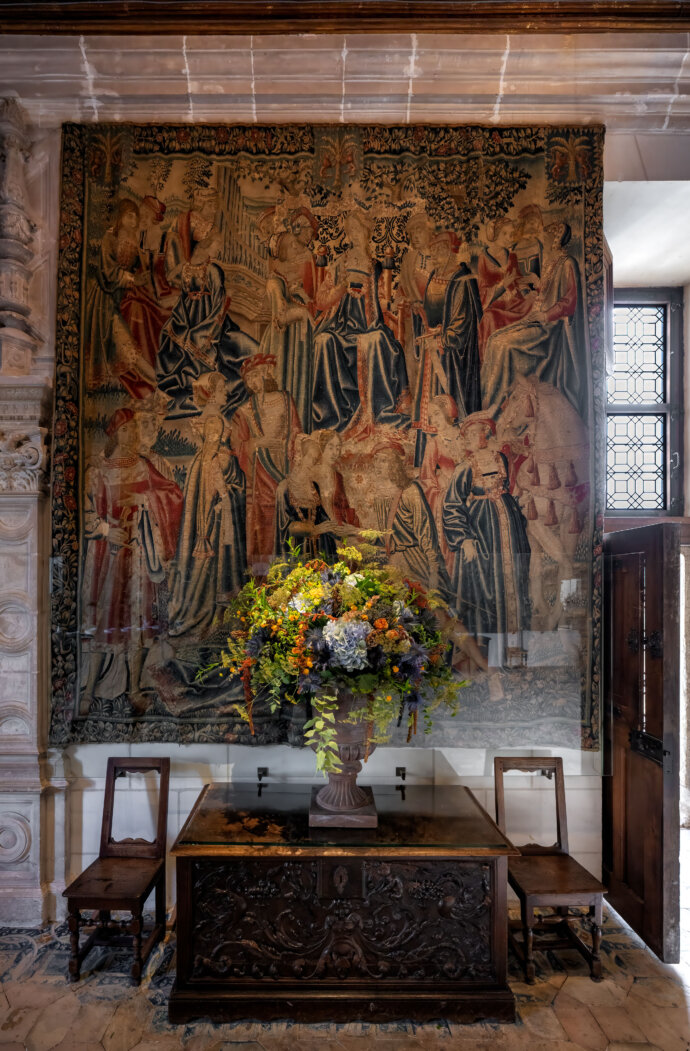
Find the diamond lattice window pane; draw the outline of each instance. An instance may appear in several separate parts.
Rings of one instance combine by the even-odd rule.
[[[662,305],[626,305],[614,307],[613,362],[607,375],[608,402],[620,404],[655,404],[665,401],[665,373],[664,364],[666,340],[666,307]]]
[[[666,505],[665,478],[665,417],[661,415],[609,415],[607,419],[607,510],[663,510]]]

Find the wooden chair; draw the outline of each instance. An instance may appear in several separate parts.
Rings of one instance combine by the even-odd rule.
[[[534,948],[574,948],[589,962],[591,979],[601,980],[600,944],[604,886],[569,855],[563,767],[561,757],[496,757],[494,761],[496,820],[501,832],[506,833],[503,771],[539,772],[550,778],[555,774],[557,841],[552,847],[529,844],[519,847],[522,857],[509,859],[508,881],[520,900],[521,919],[510,923],[508,933],[510,944],[523,965],[527,983],[535,981]],[[568,921],[570,907],[588,909],[588,920],[592,934],[592,950],[586,946]],[[555,915],[534,915],[537,908],[555,909]],[[522,942],[515,937],[515,931],[522,929]],[[539,929],[535,941],[535,924]]]
[[[165,934],[165,861],[170,759],[166,758],[124,758],[108,759],[99,857],[62,892],[68,901],[68,921],[71,949],[69,965],[70,981],[75,982],[79,980],[81,964],[94,944],[133,945],[131,975],[135,982],[140,983],[143,964],[154,946]],[[125,839],[115,842],[112,837],[115,779],[129,772],[142,772],[159,771],[160,777],[156,838],[153,842],[143,839]],[[142,945],[143,926],[142,913],[144,904],[155,888],[155,920],[153,930]],[[131,920],[120,923],[110,919],[113,910],[123,910],[131,913]],[[80,950],[79,945],[80,928],[92,926],[96,927]],[[95,916],[82,918],[81,909],[97,911]]]

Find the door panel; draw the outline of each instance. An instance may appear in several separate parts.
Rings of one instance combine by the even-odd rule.
[[[680,646],[680,547],[690,542],[690,524],[662,523],[652,526],[609,534],[605,537],[604,690],[603,877],[609,888],[608,900],[662,960],[673,963],[679,959],[679,800],[679,763],[678,736],[680,705],[679,680]]]

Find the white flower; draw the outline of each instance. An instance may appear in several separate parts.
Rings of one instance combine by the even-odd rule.
[[[355,586],[360,580],[364,579],[364,575],[360,573],[353,573],[344,578],[343,584],[350,586]]]

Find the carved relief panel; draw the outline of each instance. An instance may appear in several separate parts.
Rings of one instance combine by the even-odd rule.
[[[255,981],[259,979],[342,982],[374,979],[392,983],[442,981],[485,983],[495,980],[490,913],[494,895],[491,866],[477,861],[397,861],[346,859],[293,860],[194,861],[192,873],[193,924],[189,981]]]

